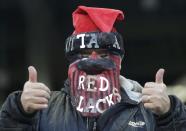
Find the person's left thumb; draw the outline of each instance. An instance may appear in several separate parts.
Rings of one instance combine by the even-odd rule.
[[[165,70],[163,69],[159,69],[156,74],[155,78],[155,82],[158,83],[163,83],[163,79]]]

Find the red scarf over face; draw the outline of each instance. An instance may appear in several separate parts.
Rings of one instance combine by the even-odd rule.
[[[114,67],[110,67],[102,70],[96,73],[97,69],[93,67],[97,66],[98,67],[100,65],[90,65],[90,69],[88,66],[88,70],[84,70],[79,68],[79,66],[78,66],[80,62],[86,60],[84,59],[86,58],[77,60],[71,64],[70,64],[68,72],[68,77],[70,81],[70,88],[71,98],[73,106],[75,106],[76,110],[82,114],[84,116],[90,116],[88,117],[98,116],[110,107],[117,103],[121,101],[120,90],[119,80],[120,70],[120,66],[121,60],[120,56],[109,54],[109,56],[108,60],[112,62],[114,65]],[[94,53],[94,55],[92,54],[88,60],[93,61],[100,60],[97,56],[99,55]],[[107,64],[105,64],[105,66],[110,66]],[[82,65],[86,67],[86,64]],[[104,64],[101,65],[104,68]],[[91,72],[93,73],[88,73]]]

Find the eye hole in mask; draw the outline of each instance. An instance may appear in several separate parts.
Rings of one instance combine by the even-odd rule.
[[[109,58],[109,54],[108,50],[101,49],[95,50],[96,49],[92,50],[91,49],[87,50],[81,51],[77,54],[81,57],[79,58],[89,58],[94,50],[95,53],[96,51],[96,53],[99,58]]]
[[[90,54],[79,54],[79,58],[89,58],[90,56]],[[107,54],[99,54],[99,57],[102,58],[109,58],[109,55]]]
[[[68,62],[69,60],[70,64],[76,61],[77,60],[83,59],[84,58],[88,58],[90,57],[92,52],[95,51],[98,55],[99,58],[105,58],[109,59],[110,57],[110,55],[115,55],[120,56],[118,53],[110,50],[104,49],[84,49],[86,50],[82,50],[80,51],[74,52],[74,54],[69,57],[68,58]]]
[[[83,52],[81,52],[81,58],[77,65],[78,65],[78,69],[85,71],[86,73],[92,75],[99,74],[106,70],[110,70],[116,67],[115,63],[109,58],[110,56],[109,52],[106,50],[102,50],[98,49],[100,50],[86,50]]]

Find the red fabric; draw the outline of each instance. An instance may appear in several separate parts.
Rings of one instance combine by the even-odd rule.
[[[68,77],[70,81],[70,87],[71,99],[73,104],[76,108],[76,110],[80,112],[83,116],[88,117],[96,117],[103,113],[104,111],[108,109],[112,106],[119,102],[120,102],[121,98],[120,93],[119,76],[120,72],[120,68],[119,66],[121,62],[121,58],[119,56],[113,55],[109,55],[109,58],[116,64],[116,68],[110,69],[112,70],[106,70],[101,73],[102,74],[91,75],[85,74],[87,73],[77,68],[78,61],[72,63],[69,67],[68,73]],[[101,83],[100,77],[103,77],[108,80],[109,84],[108,89],[104,91],[99,91]],[[91,76],[95,79],[91,79],[91,82],[96,82],[92,85],[91,89],[97,89],[94,91],[88,91],[88,84],[90,84],[87,78]],[[79,80],[81,76],[85,76],[85,80],[83,82],[84,88],[81,88]],[[96,53],[92,53],[90,57],[92,59],[97,59]],[[110,106],[109,103],[106,99],[107,97],[110,98],[109,96],[112,96],[110,100],[111,101],[113,102]],[[105,100],[104,102],[97,103],[100,99]],[[90,107],[89,103],[90,99],[92,102]],[[96,107],[96,105],[97,104],[100,106]],[[103,112],[100,112],[100,110],[103,111]],[[104,81],[104,85],[105,87],[105,83]],[[82,100],[79,98],[83,98]],[[81,109],[83,110],[78,110]]]
[[[79,6],[73,13],[73,25],[75,29],[74,34],[77,34],[85,32],[99,31],[104,32],[110,32],[114,30],[114,24],[116,21],[120,21],[124,19],[124,15],[122,11],[113,9],[103,8],[88,7],[84,6]]]

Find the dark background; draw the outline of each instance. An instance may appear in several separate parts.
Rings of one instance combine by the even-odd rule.
[[[101,0],[84,0],[80,1],[60,0],[37,0],[33,1],[27,0],[0,0],[0,101],[3,102],[9,93],[18,90],[22,90],[24,83],[28,78],[27,66],[34,65],[38,72],[38,81],[43,82],[52,90],[60,90],[64,81],[67,77],[68,63],[64,56],[64,42],[67,37],[72,34],[73,30],[71,14],[77,7],[79,5],[114,8],[119,9],[125,12],[125,21],[117,25],[117,30],[125,37],[125,56],[123,61],[121,74],[128,78],[136,80],[142,85],[148,81],[154,81],[155,74],[158,69],[162,67],[165,68],[166,72],[164,80],[167,85],[171,85],[183,78],[186,74],[186,62],[185,58],[186,54],[186,0]]]

